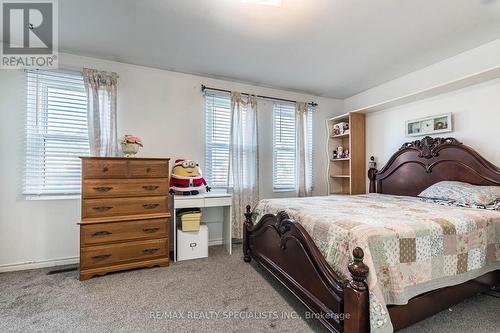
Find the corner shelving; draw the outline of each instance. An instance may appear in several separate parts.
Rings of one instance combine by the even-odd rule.
[[[326,123],[328,131],[327,149],[328,159],[328,172],[327,176],[328,182],[328,194],[340,194],[345,195],[366,193],[365,143],[365,115],[362,113],[348,113],[327,120]],[[349,129],[347,133],[333,135],[333,126],[341,122],[345,122],[349,124]],[[333,158],[333,152],[340,146],[349,151],[349,156],[341,158]]]

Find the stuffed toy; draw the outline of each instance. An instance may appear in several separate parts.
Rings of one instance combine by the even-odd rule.
[[[170,188],[169,193],[173,194],[192,195],[200,194],[198,193],[204,186],[206,192],[210,192],[211,188],[207,184],[204,178],[203,178],[199,164],[191,160],[177,159],[172,169],[169,186]]]

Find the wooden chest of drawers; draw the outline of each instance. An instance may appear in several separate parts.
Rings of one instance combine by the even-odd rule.
[[[82,161],[82,190],[80,232],[80,280],[85,280],[97,275],[102,275],[110,272],[140,267],[169,266],[169,220],[170,216],[168,194],[169,168],[169,159],[110,158],[84,157]]]

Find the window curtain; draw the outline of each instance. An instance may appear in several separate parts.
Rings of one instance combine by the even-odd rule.
[[[108,157],[117,156],[118,152],[116,110],[117,100],[117,81],[118,75],[115,73],[100,71],[84,68],[83,73],[88,102],[88,125],[90,152],[91,156],[101,156]]]
[[[300,197],[311,196],[312,192],[312,187],[311,180],[309,176],[311,173],[309,161],[310,151],[310,144],[307,130],[309,126],[308,121],[308,112],[312,112],[308,108],[307,103],[301,102],[296,102],[296,144],[297,170],[298,196]]]
[[[259,200],[258,157],[257,120],[257,100],[255,95],[247,96],[233,91],[231,95],[231,121],[229,181],[233,181],[229,186],[229,191],[232,195],[233,210],[232,225],[232,237],[240,239],[243,237],[244,210],[247,204],[255,207]]]

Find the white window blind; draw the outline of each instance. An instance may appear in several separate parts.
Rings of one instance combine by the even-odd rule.
[[[296,137],[296,126],[295,103],[279,102],[275,102],[273,108],[273,191],[293,191],[298,188],[297,180]],[[308,108],[308,127],[309,163],[309,172],[310,182],[312,185],[312,159],[313,155],[312,148],[312,108]]]
[[[296,149],[295,126],[295,103],[275,102],[273,108],[273,189],[276,191],[283,191],[294,190],[296,187]]]
[[[81,163],[78,157],[89,155],[89,150],[87,116],[87,99],[82,74],[78,72],[64,71],[26,70],[27,82],[26,150],[23,193],[27,195],[55,195],[78,194],[81,190]]]
[[[226,188],[228,184],[229,152],[231,125],[231,99],[229,94],[205,91],[205,104],[206,126],[205,140],[206,144],[205,151],[205,177],[209,185],[215,188]]]

